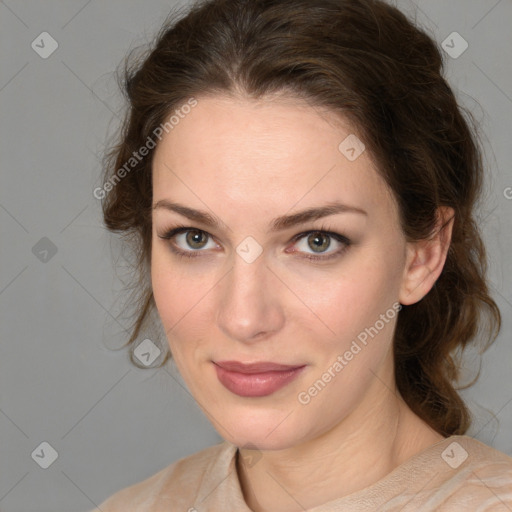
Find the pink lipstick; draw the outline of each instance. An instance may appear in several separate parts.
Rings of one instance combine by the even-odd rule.
[[[259,362],[246,364],[236,361],[218,361],[214,363],[219,381],[231,392],[243,397],[258,397],[267,396],[282,388],[296,378],[306,365],[286,365],[268,362]]]

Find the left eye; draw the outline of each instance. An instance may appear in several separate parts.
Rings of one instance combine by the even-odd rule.
[[[344,246],[348,245],[348,240],[337,234],[320,231],[314,231],[298,235],[295,239],[296,242],[294,246],[298,248],[298,251],[307,253],[311,251],[315,254],[323,255],[328,254],[330,255],[336,252]],[[339,247],[335,247],[333,251],[326,252],[331,247],[333,238]]]

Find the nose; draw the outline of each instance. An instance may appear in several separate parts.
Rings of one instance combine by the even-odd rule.
[[[217,322],[220,329],[226,336],[244,343],[250,343],[265,339],[279,331],[283,327],[285,320],[283,305],[280,299],[282,291],[278,280],[267,266],[267,262],[262,255],[255,261],[248,263],[235,254],[233,266],[231,270],[220,283]]]

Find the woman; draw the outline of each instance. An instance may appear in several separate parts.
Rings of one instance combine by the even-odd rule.
[[[322,511],[512,510],[512,458],[464,434],[470,425],[470,414],[454,387],[459,371],[453,352],[474,342],[485,314],[490,321],[489,340],[496,338],[501,314],[487,291],[485,251],[472,213],[484,180],[480,154],[472,132],[442,74],[442,60],[436,44],[393,6],[370,0],[212,0],[197,4],[182,20],[164,26],[151,52],[126,75],[126,89],[131,108],[118,145],[110,152],[105,179],[104,221],[109,229],[134,235],[142,279],[150,269],[130,343],[136,339],[153,306],[158,312],[172,356],[189,389],[225,442],[178,461],[142,482],[118,492],[99,507],[103,511]]]

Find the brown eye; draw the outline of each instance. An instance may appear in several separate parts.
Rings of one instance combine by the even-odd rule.
[[[346,237],[338,233],[326,230],[315,230],[301,233],[294,237],[294,250],[290,251],[304,258],[320,262],[339,257],[350,247],[351,241]]]
[[[316,232],[309,235],[307,239],[308,246],[315,252],[322,252],[329,248],[331,242],[330,238],[327,234],[320,232]]]
[[[214,249],[218,248],[212,236],[206,232],[195,228],[184,226],[178,226],[173,228],[169,228],[162,234],[157,234],[160,239],[169,241],[169,246],[172,252],[180,256],[193,257],[198,257],[203,255],[209,249]]]
[[[202,231],[196,230],[189,230],[186,235],[186,243],[192,248],[196,249],[200,249],[204,247],[208,241],[208,235]]]

